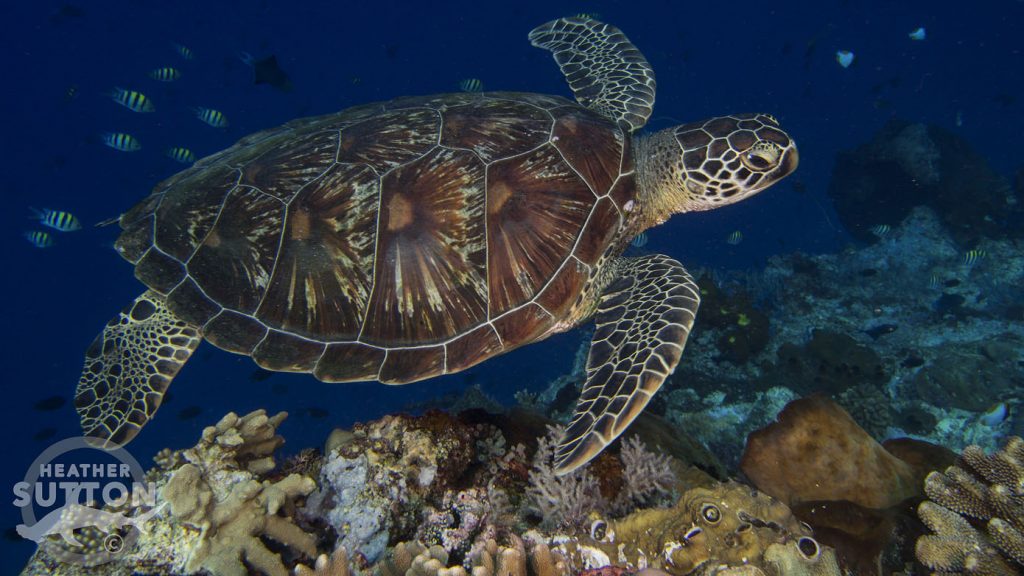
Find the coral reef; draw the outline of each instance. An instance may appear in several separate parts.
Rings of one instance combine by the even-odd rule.
[[[752,565],[772,576],[796,574],[840,574],[834,553],[814,540],[810,529],[795,518],[784,504],[758,491],[734,482],[687,490],[673,508],[641,510],[620,520],[594,519],[588,530],[576,534],[551,537],[552,549],[562,554],[574,572],[597,569],[609,565],[633,571],[643,568],[652,568],[675,575],[721,573],[720,570]]]
[[[710,276],[704,275],[698,281],[701,293],[701,321],[694,330],[716,329],[718,334],[716,343],[721,359],[737,364],[742,364],[754,357],[766,347],[769,340],[770,330],[769,317],[761,310],[755,306],[751,297],[746,290],[738,290],[728,293],[716,284]]]
[[[965,448],[957,465],[949,467],[943,472],[933,472],[925,479],[925,491],[929,499],[921,503],[917,512],[934,534],[919,537],[916,547],[917,558],[928,568],[945,574],[1020,574],[1024,569],[1024,441],[1015,436],[998,452],[988,456],[978,445]]]
[[[838,155],[829,191],[842,223],[854,236],[866,241],[877,241],[870,230],[879,223],[894,226],[904,219],[914,206],[928,206],[934,209],[960,245],[971,247],[982,237],[1020,237],[1022,229],[1011,224],[1020,221],[1021,207],[1015,200],[1008,181],[994,172],[982,158],[960,137],[938,126],[908,123],[894,119],[879,131],[869,143]]]
[[[857,425],[850,416],[831,400],[820,395],[793,401],[779,414],[778,422],[750,435],[741,463],[741,468],[757,487],[789,505],[810,501],[845,500],[870,508],[885,509],[920,493],[919,483],[911,467],[888,452]],[[787,466],[779,467],[778,462],[786,462]],[[793,469],[801,470],[799,474],[792,474]]]
[[[440,506],[446,493],[474,462],[474,450],[477,442],[490,432],[489,427],[467,425],[444,413],[432,410],[422,417],[388,416],[373,422],[356,425],[351,432],[335,439],[321,466],[318,490],[310,496],[301,516],[309,520],[323,519],[332,527],[349,554],[368,563],[377,561],[393,538],[413,538],[419,524],[418,510],[431,502]]]
[[[208,573],[217,576],[245,576],[251,567],[269,576],[287,576],[289,572],[281,552],[288,554],[288,562],[295,557],[315,557],[316,538],[298,527],[292,520],[298,502],[315,487],[312,479],[294,473],[273,482],[265,477],[275,466],[274,453],[284,440],[275,432],[287,415],[283,412],[269,418],[262,409],[240,417],[231,413],[203,431],[201,440],[191,449],[158,454],[158,466],[146,474],[158,487],[161,508],[138,537],[135,548],[110,558],[110,562],[79,574],[191,574]],[[54,564],[42,546],[25,570],[26,575],[36,573]],[[268,548],[264,539],[276,542],[275,552]],[[66,570],[51,573],[73,573]]]
[[[313,567],[302,564],[297,565],[294,571],[294,576],[350,576],[350,570],[347,552],[343,546],[338,546],[330,556],[323,554],[318,557]]]

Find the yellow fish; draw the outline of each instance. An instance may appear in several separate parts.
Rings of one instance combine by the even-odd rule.
[[[188,47],[178,43],[172,43],[173,48],[180,56],[186,60],[192,60],[194,57],[192,50],[188,48]]]
[[[461,90],[465,92],[481,92],[483,89],[483,85],[482,81],[476,78],[469,78],[460,81],[458,85]]]
[[[73,214],[63,211],[47,209],[41,209],[30,208],[35,218],[44,225],[62,232],[78,231],[82,228],[80,221]]]
[[[987,255],[986,251],[979,249],[973,249],[966,252],[963,258],[963,263],[967,266],[971,266],[980,260],[985,258]]]
[[[117,132],[119,133],[105,133],[100,136],[104,144],[119,151],[132,152],[140,150],[141,146],[140,142],[130,134]]]
[[[731,245],[737,245],[743,241],[743,235],[741,231],[738,230],[733,232],[727,237],[726,242]]]
[[[142,93],[132,90],[128,90],[120,88],[114,88],[110,95],[113,101],[135,112],[145,113],[154,112],[155,108],[151,101]]]
[[[24,233],[25,238],[34,246],[38,248],[47,248],[53,246],[54,242],[49,233],[37,230]]]
[[[194,109],[197,118],[203,122],[215,128],[226,128],[229,124],[227,119],[223,113],[217,110],[203,107],[198,107]]]
[[[162,67],[153,70],[149,73],[149,77],[155,80],[163,82],[172,82],[177,80],[182,76],[179,70],[173,67]]]
[[[167,149],[166,154],[168,157],[180,163],[190,164],[196,162],[196,156],[190,149],[182,147],[174,147]]]

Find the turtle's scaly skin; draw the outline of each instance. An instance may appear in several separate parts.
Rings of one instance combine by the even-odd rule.
[[[397,384],[462,370],[495,355],[568,328],[590,313],[588,294],[604,259],[620,251],[634,232],[623,226],[636,198],[631,136],[597,113],[562,98],[530,94],[492,93],[406,98],[299,121],[249,137],[157,186],[155,193],[124,216],[117,250],[136,266],[136,277],[164,296],[172,313],[200,327],[208,340],[226,350],[251,355],[263,368],[311,373],[323,381],[378,380]]]

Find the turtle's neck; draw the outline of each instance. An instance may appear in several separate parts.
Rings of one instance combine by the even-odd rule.
[[[648,135],[636,135],[634,142],[634,153],[636,172],[638,210],[633,225],[637,233],[662,223],[669,219],[672,215],[687,210],[679,208],[686,206],[688,195],[684,187],[679,184],[683,179],[681,172],[681,151],[674,134],[674,126]]]

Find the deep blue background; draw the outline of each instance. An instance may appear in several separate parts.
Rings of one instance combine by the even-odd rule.
[[[84,350],[104,323],[142,290],[131,269],[110,249],[116,226],[56,236],[57,246],[39,251],[24,241],[29,206],[69,209],[90,225],[123,212],[181,166],[161,155],[165,146],[188,145],[200,156],[220,150],[246,134],[301,116],[332,112],[351,105],[404,95],[454,91],[460,78],[479,77],[487,89],[570,94],[549,54],[529,46],[525,36],[532,27],[553,18],[587,10],[620,27],[648,57],[658,74],[658,97],[652,128],[732,112],[763,111],[775,114],[800,145],[801,166],[796,177],[749,201],[712,213],[680,216],[650,233],[648,249],[669,252],[692,267],[741,268],[760,265],[770,253],[835,251],[847,243],[824,193],[837,151],[862,143],[891,116],[939,124],[961,133],[1006,175],[1024,165],[1020,146],[1023,133],[1021,37],[1024,7],[1020,1],[965,2],[758,2],[478,2],[419,3],[314,1],[177,2],[81,2],[82,16],[61,16],[59,2],[5,2],[0,6],[3,116],[0,245],[3,257],[2,432],[0,490],[7,491],[45,444],[79,432],[71,403],[53,412],[31,409],[43,397],[73,394]],[[262,407],[293,412],[283,430],[290,450],[320,443],[330,428],[396,411],[408,402],[459,390],[472,379],[506,402],[518,388],[541,389],[549,379],[568,370],[579,336],[572,333],[549,343],[520,350],[463,374],[399,388],[368,384],[324,385],[307,376],[277,375],[263,382],[250,381],[253,362],[203,345],[172,386],[173,397],[129,449],[146,465],[158,448],[190,446],[201,428],[230,410],[242,412]],[[260,57],[275,53],[296,87],[290,94],[251,84],[251,71],[236,58],[239,50]],[[114,85],[141,90],[156,103],[156,114],[136,114],[114,104],[105,95]],[[145,149],[135,154],[118,153],[98,143],[98,133],[127,130],[139,138]],[[0,574],[18,571],[32,549],[28,543],[4,540]],[[188,110],[194,105],[222,109],[232,124],[222,132],[199,123]],[[167,64],[183,70],[182,80],[169,86],[146,78],[147,71]],[[6,530],[21,520],[8,499],[0,510],[0,525]],[[833,60],[837,48],[856,52],[855,66],[843,70]],[[173,41],[188,45],[197,57],[186,63],[169,47]],[[906,34],[918,26],[927,26],[928,40],[913,43]],[[48,426],[58,429],[54,439],[42,443],[31,438]],[[178,413],[191,405],[203,408],[199,417],[181,421]],[[739,246],[726,245],[724,238],[738,228],[746,238]],[[311,417],[310,406],[329,411],[326,418]],[[802,194],[791,185],[798,178],[807,188]],[[963,127],[953,126],[960,111]],[[66,99],[72,85],[78,97]]]

